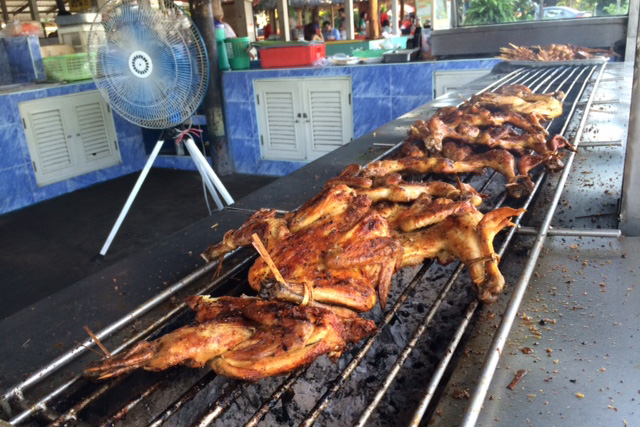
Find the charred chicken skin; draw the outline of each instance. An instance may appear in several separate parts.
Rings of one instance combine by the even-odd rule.
[[[323,354],[327,354],[334,359],[338,358],[347,345],[359,341],[376,330],[373,322],[359,317],[341,318],[332,311],[324,308],[294,305],[282,302],[251,298],[191,296],[186,299],[187,304],[197,312],[195,325],[180,328],[152,342],[141,341],[126,353],[104,360],[85,370],[84,376],[103,379],[120,375],[138,369],[158,371],[179,365],[199,368],[207,364],[218,374],[229,377],[254,381],[270,376],[286,373],[310,363]]]

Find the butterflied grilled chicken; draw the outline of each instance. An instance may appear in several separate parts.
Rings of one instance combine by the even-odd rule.
[[[493,241],[496,234],[505,227],[512,225],[510,218],[524,212],[524,209],[514,209],[507,207],[500,208],[484,215],[474,208],[470,206],[465,212],[450,216],[429,228],[409,233],[399,233],[397,237],[404,250],[402,262],[403,266],[414,265],[418,264],[429,258],[437,258],[441,263],[446,264],[458,259],[468,267],[472,281],[478,286],[478,297],[482,302],[493,303],[504,287],[504,279],[498,267],[499,259],[494,250]]]
[[[500,48],[501,53],[500,58],[510,60],[544,61],[542,62],[555,61],[564,61],[586,59],[590,59],[596,57],[609,57],[615,55],[612,49],[596,49],[577,46],[573,45],[553,44],[546,46],[524,47],[518,46],[510,43],[510,48]]]
[[[348,344],[357,342],[372,333],[375,329],[373,322],[359,317],[340,318],[331,310],[317,307],[294,305],[282,302],[251,298],[193,296],[187,298],[186,303],[197,312],[196,324],[178,329],[152,342],[141,341],[126,353],[105,360],[85,370],[85,376],[102,379],[120,375],[140,368],[151,371],[157,371],[180,365],[198,368],[208,364],[218,374],[234,378],[254,381],[266,377],[286,373],[312,362],[321,355],[327,354],[332,358],[338,358]]]
[[[371,163],[365,167],[362,174],[369,177],[382,176],[393,173],[406,172],[426,174],[427,173],[449,174],[470,173],[483,173],[486,168],[495,170],[506,178],[509,194],[517,198],[530,193],[533,185],[528,175],[518,175],[516,171],[516,161],[513,155],[504,149],[494,149],[484,153],[476,154],[467,154],[463,160],[456,161],[442,157],[407,157],[390,160],[383,160]]]
[[[500,109],[504,111],[509,111],[522,114],[534,114],[538,117],[548,120],[562,115],[563,108],[562,101],[565,96],[563,92],[558,92],[546,94],[535,94],[529,89],[521,85],[514,85],[510,86],[505,86],[496,92],[485,92],[478,95],[474,95],[468,102],[469,105],[474,105],[478,107],[492,109]]]

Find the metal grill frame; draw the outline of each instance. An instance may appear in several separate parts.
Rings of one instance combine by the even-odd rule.
[[[527,230],[528,234],[537,233],[529,256],[488,354],[478,385],[472,396],[463,421],[465,426],[474,425],[502,349],[507,337],[546,237],[553,234],[617,237],[619,230],[551,230],[550,224],[575,156],[573,152],[568,155],[552,201],[539,230]],[[42,417],[54,426],[70,425],[79,422],[78,413],[120,384],[126,377],[116,379],[101,386],[60,415],[51,411],[51,404],[83,379],[78,375],[33,403],[27,401],[23,392],[84,353],[96,343],[88,339],[5,392],[1,400],[5,406],[11,404],[23,410],[9,420],[13,424],[21,424],[35,416]],[[508,84],[516,83],[534,85],[534,91],[548,92],[552,86],[567,70],[571,74],[561,82],[561,88],[578,69],[587,73],[567,113],[562,116],[565,120],[559,133],[563,135],[572,121],[586,88],[597,74],[573,142],[575,146],[579,144],[593,98],[606,64],[597,65],[544,68],[518,68],[476,93],[481,93]],[[391,321],[435,261],[428,259],[405,287],[393,306],[386,312],[377,332],[362,344],[353,358],[335,379],[327,383],[327,389],[300,425],[312,426]],[[421,337],[428,329],[440,306],[463,269],[463,264],[458,264],[408,342],[398,355],[382,386],[373,399],[362,412],[356,425],[363,426],[372,415]],[[462,320],[448,346],[445,355],[436,367],[410,425],[419,425],[462,337],[479,305],[478,301],[473,301],[468,307]],[[160,303],[217,268],[218,262],[212,262],[198,269],[117,321],[97,333],[98,339],[104,339],[138,318]],[[224,413],[247,385],[244,381],[228,381],[218,398],[203,411],[194,425],[208,426]],[[212,372],[205,375],[153,420],[149,425],[160,426],[217,377]],[[244,425],[255,426],[308,369],[301,368],[288,376]],[[116,355],[134,342],[148,337],[186,308],[182,303],[111,352]],[[132,409],[166,384],[168,375],[163,375],[147,389],[130,400],[102,424],[107,425]],[[211,292],[249,264],[255,257],[250,255],[221,276],[195,292],[201,294]],[[522,207],[529,207],[547,173],[543,171],[537,175],[534,189],[524,202]],[[504,254],[516,231],[513,227],[504,238],[499,250],[500,257]],[[399,142],[376,158],[381,159],[394,152],[403,142]],[[492,208],[500,207],[507,197],[505,193]],[[489,185],[495,176],[494,171],[483,184],[483,188]],[[570,81],[571,91],[578,80]],[[515,222],[520,225],[521,216]]]

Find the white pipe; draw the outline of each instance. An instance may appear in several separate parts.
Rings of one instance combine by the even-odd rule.
[[[187,138],[183,141],[196,166],[202,178],[205,185],[211,194],[218,209],[221,210],[225,207],[224,206],[217,193],[213,182],[207,172],[204,166],[201,162],[199,157],[197,157],[196,152],[200,153],[194,142],[191,138]]]
[[[165,140],[158,140],[137,180],[132,191],[126,201],[124,206],[119,215],[105,242],[100,251],[100,256],[105,256],[132,204],[149,172],[149,171],[159,152]]]
[[[194,141],[190,138],[186,138],[184,142],[190,152],[192,157],[196,163],[199,161],[201,165],[204,169],[205,174],[210,178],[212,182],[220,193],[227,204],[230,205],[234,203],[233,199],[226,189],[224,185],[220,180],[209,164],[206,160],[201,152],[196,148]]]

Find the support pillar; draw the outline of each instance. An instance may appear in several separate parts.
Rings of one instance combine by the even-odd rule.
[[[236,24],[234,28],[238,37],[249,37],[252,42],[256,40],[256,35],[253,14],[252,2],[245,0],[234,0]],[[228,17],[229,20],[232,17]]]
[[[6,0],[0,0],[0,7],[1,9],[3,22],[8,23],[10,18],[9,17],[8,9],[6,4]]]
[[[354,40],[354,25],[353,12],[354,14],[353,0],[344,0],[345,18],[345,24],[346,40]]]
[[[209,83],[204,100],[204,108],[207,126],[207,132],[210,145],[210,152],[213,162],[214,170],[220,175],[230,174],[233,170],[229,152],[229,147],[225,132],[224,121],[224,115],[221,90],[221,73],[218,66],[218,54],[215,33],[212,0],[190,0],[193,21],[198,28],[203,39],[209,60]]]
[[[303,27],[304,25],[304,19],[303,12],[303,8],[298,8],[297,11],[297,25]]]
[[[35,0],[28,0],[29,9],[32,21],[40,21],[40,17],[37,5],[37,1]]]
[[[380,24],[379,20],[380,16],[378,0],[370,0],[369,3],[370,27],[371,27],[369,37],[372,39],[377,39],[380,35]]]
[[[288,5],[287,0],[277,0],[278,16],[279,25],[280,29],[280,33],[282,40],[286,41],[290,41],[290,33],[288,13]]]
[[[399,16],[399,13],[398,0],[391,0],[391,5],[392,19],[391,26],[392,34],[396,35],[396,36],[400,35],[400,20],[403,18]]]

